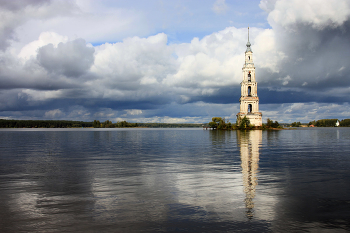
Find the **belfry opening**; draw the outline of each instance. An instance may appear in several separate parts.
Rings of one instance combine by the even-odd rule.
[[[249,40],[249,26],[248,29],[248,41],[246,45],[245,58],[245,62],[242,69],[243,77],[241,84],[241,88],[240,107],[240,111],[237,115],[238,124],[244,117],[249,119],[251,125],[258,126],[262,126],[262,114],[259,110],[259,98],[257,94],[257,85],[255,73],[255,67],[253,61],[253,53],[251,48],[251,44]]]

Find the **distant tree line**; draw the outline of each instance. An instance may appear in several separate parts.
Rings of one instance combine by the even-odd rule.
[[[99,120],[95,120],[92,122],[75,121],[61,120],[14,120],[0,119],[0,128],[79,128],[83,127],[104,128],[123,128],[134,127],[157,128],[189,128],[198,127],[196,128],[202,127],[203,124],[179,123],[180,124],[174,123],[132,123],[125,121],[120,121],[114,124],[112,121],[108,120],[101,122]]]
[[[302,124],[299,122],[294,122],[289,126],[294,127],[300,127]]]
[[[138,123],[130,123],[125,121],[121,121],[116,123],[112,123],[112,121],[107,120],[104,122],[100,123],[100,121],[98,120],[94,120],[93,124],[91,125],[95,128],[119,128],[134,127],[138,127]]]
[[[94,128],[116,128],[135,127],[154,128],[189,128],[198,127],[196,128],[202,127],[202,124],[180,123],[130,123],[125,121],[121,121],[113,124],[112,122],[108,120],[104,122],[100,123],[100,121],[96,120],[94,120],[93,125]]]
[[[12,120],[0,119],[0,128],[65,128],[86,127],[92,127],[92,122],[73,121],[61,120]]]
[[[340,121],[340,126],[345,127],[350,127],[350,119],[344,119]]]
[[[202,127],[203,124],[201,123],[138,123],[139,128],[140,127],[151,128],[198,128]]]
[[[313,121],[309,122],[308,126],[313,125],[316,127],[333,127],[335,126],[338,119],[320,119],[322,120]],[[350,127],[350,119],[344,119],[340,121],[339,122],[339,126],[342,127]]]

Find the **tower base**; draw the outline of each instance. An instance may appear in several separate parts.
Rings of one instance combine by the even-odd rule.
[[[244,116],[248,119],[249,119],[251,125],[258,126],[262,126],[262,114],[261,112],[249,113],[245,113],[239,112],[237,115],[237,120],[238,124],[240,124],[240,120],[244,118]]]

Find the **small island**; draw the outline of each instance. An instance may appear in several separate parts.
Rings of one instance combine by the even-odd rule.
[[[277,130],[284,129],[277,121],[273,121],[268,118],[266,124],[262,124],[261,126],[254,126],[256,125],[250,123],[250,120],[246,117],[245,116],[241,119],[236,121],[236,123],[232,123],[228,121],[224,118],[218,117],[213,117],[211,122],[208,123],[203,126],[204,129],[209,129],[228,130]]]

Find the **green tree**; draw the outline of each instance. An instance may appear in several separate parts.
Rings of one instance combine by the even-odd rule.
[[[100,128],[101,126],[101,125],[100,121],[96,120],[94,120],[93,125],[94,128]]]
[[[239,129],[248,129],[250,125],[250,121],[245,115],[244,117],[240,119],[239,124]]]
[[[276,121],[272,124],[273,128],[280,128],[280,123],[279,125],[278,121]]]
[[[278,122],[278,121],[273,122],[273,121],[268,118],[267,121],[266,128],[280,128],[281,127]]]
[[[211,122],[209,122],[209,126],[212,128],[218,129],[216,128],[222,129],[223,128],[223,124],[225,124],[224,120],[220,117],[213,117]],[[220,124],[220,128],[219,127]]]
[[[267,122],[266,127],[268,128],[272,128],[273,122],[273,121],[268,118],[267,117]]]
[[[102,123],[102,128],[113,128],[114,127],[114,123],[113,125],[112,121],[106,120],[106,121]]]
[[[222,118],[220,122],[219,120],[218,129],[222,129],[223,130],[227,129],[227,126],[225,118]]]
[[[300,127],[301,125],[301,123],[299,122],[294,122],[290,125],[293,127]]]

